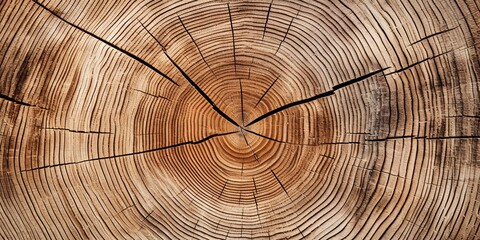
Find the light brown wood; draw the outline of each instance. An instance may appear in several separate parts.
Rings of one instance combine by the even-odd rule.
[[[15,0],[0,2],[0,239],[379,239],[480,239],[480,61],[480,4],[479,0],[298,1],[40,1]]]

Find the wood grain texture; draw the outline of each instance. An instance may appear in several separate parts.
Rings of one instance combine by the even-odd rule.
[[[271,1],[103,1],[13,0],[0,3],[0,239],[397,239],[480,239],[480,1],[462,0]]]

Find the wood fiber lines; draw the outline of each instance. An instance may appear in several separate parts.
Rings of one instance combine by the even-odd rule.
[[[0,2],[0,238],[5,239],[480,239],[480,233],[480,27],[480,3],[476,0],[440,1],[429,0],[407,1],[212,1],[72,1],[14,0]]]

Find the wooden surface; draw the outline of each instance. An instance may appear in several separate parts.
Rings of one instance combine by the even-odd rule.
[[[480,239],[480,17],[479,0],[289,1],[51,1],[3,0],[0,6],[0,239],[321,239]]]

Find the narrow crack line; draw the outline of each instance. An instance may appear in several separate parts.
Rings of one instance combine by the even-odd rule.
[[[255,106],[255,109],[258,105],[263,99],[269,91],[277,81],[278,80],[280,76],[277,76],[276,78],[270,85],[267,89],[262,95],[257,102]]]
[[[148,215],[144,217],[142,221],[142,222],[147,220],[151,215],[151,214],[155,211],[153,210],[147,214]]]
[[[340,89],[369,78],[370,77],[382,72],[389,68],[383,68],[378,70],[377,70],[361,76],[347,81],[343,83],[333,86],[333,89],[319,94],[306,99],[301,100],[290,103],[277,108],[266,113],[258,117],[248,124],[245,126],[247,127],[256,123],[268,117],[285,110],[289,108],[308,103],[315,100],[326,97],[334,95],[336,91]]]
[[[152,97],[157,98],[164,99],[168,101],[172,101],[166,97],[158,95],[155,95],[142,90],[136,89],[134,89],[132,88],[133,91],[136,91]]]
[[[281,47],[287,36],[289,32],[291,27],[294,20],[298,15],[300,10],[299,9],[296,15],[297,16],[292,17],[291,21],[290,22],[286,32],[283,39],[282,40],[279,45],[275,53],[275,55],[276,55]]]
[[[398,70],[385,74],[387,76],[395,74],[402,72],[403,72],[416,66],[425,62],[439,57],[455,51],[457,49],[452,49],[434,56],[430,57],[427,58],[412,64]]]
[[[470,135],[466,135],[468,136],[449,136],[431,137],[416,137],[419,138],[424,138],[430,140],[438,140],[455,139],[480,139],[480,136]]]
[[[226,181],[225,182],[222,188],[222,189],[218,198],[219,199],[222,197],[223,193],[228,182],[228,180]]]
[[[480,118],[480,115],[457,115],[455,116],[447,116],[447,118]]]
[[[201,57],[204,62],[208,67],[209,69],[215,77],[216,79],[217,77],[215,73],[214,73],[209,64],[206,60],[199,46],[196,41],[193,37],[184,23],[180,16],[178,16],[178,18],[181,24],[186,32],[189,36],[192,41],[197,49]]]
[[[249,144],[244,132],[244,129],[241,129],[240,131],[244,139],[246,145],[249,146]]]
[[[280,140],[263,135],[247,129],[244,130],[255,135],[266,139],[269,140],[280,143],[285,144],[293,145],[298,146],[310,146],[312,147],[326,145],[333,145],[352,144],[360,144],[360,142],[356,142],[352,141],[348,142],[323,142],[315,144],[306,144],[290,142]],[[324,156],[330,158],[332,158],[328,156]]]
[[[62,131],[66,131],[74,133],[89,134],[115,134],[111,132],[93,131],[89,131],[77,130],[65,128],[59,128],[47,127],[45,128],[41,128],[44,130]]]
[[[253,195],[255,203],[257,214],[258,219],[260,220],[260,216],[259,212],[258,203],[256,196],[256,194],[254,191]]]
[[[12,102],[16,104],[22,105],[23,106],[34,107],[34,105],[20,101],[6,95],[0,94],[0,99],[3,99],[7,101]]]
[[[346,134],[355,135],[371,135],[371,133],[367,132],[345,132]]]
[[[230,5],[228,2],[227,4],[229,16],[229,19],[231,28],[232,36],[232,42],[233,50],[234,64],[235,72],[237,71],[236,54],[235,38],[234,31],[233,23],[232,18],[231,12]]]
[[[127,206],[123,208],[119,213],[118,211],[118,214],[122,213],[128,209],[129,209],[135,206],[134,204]]]
[[[193,229],[196,230],[196,228],[200,219],[201,218],[197,218],[197,220]]]
[[[246,131],[255,135],[266,139],[269,140],[280,143],[288,144],[293,145],[304,145],[306,144],[301,144],[288,142],[279,140],[263,135],[247,129],[243,129]]]
[[[104,157],[93,158],[69,163],[54,164],[45,166],[21,170],[21,172],[26,172],[50,168],[79,164],[89,162],[98,161],[115,158],[125,157],[143,154],[174,148],[183,146],[188,145],[195,145],[200,144],[209,140],[216,137],[226,136],[231,134],[238,133],[238,131],[232,131],[234,132],[219,133],[210,135],[202,139],[195,141],[191,141],[183,142],[167,146],[141,151],[129,153],[110,156]]]
[[[166,49],[152,33],[142,24],[143,28],[147,31],[150,36],[155,39],[155,40],[162,49],[163,52],[168,59],[183,76],[195,89],[212,107],[218,114],[228,121],[236,126],[241,126],[237,123],[226,114],[219,108],[216,105],[210,97],[201,89],[199,85],[197,85],[181,67],[172,59],[166,51]]]
[[[254,186],[254,191],[255,189],[254,193],[258,193],[255,179],[253,176],[252,179]]]
[[[298,226],[297,227],[298,231],[301,233],[302,237],[303,240],[305,237],[305,236],[301,230],[300,230]]]
[[[251,151],[254,158],[258,163],[260,160],[258,156],[252,147],[249,143],[244,132],[243,132],[244,130],[249,131],[245,129],[241,129],[241,133],[242,133],[244,139],[247,146],[250,150]]]
[[[263,32],[262,37],[262,42],[264,39],[266,31],[269,18],[271,10],[272,4],[273,4],[273,0],[272,0],[269,5],[269,7],[267,13],[266,19]]]
[[[175,197],[177,197],[185,191],[188,187],[184,187],[181,191],[176,194]]]
[[[271,170],[272,173],[275,178],[280,186],[287,195],[290,199],[290,196],[284,186],[279,179],[273,170]]]
[[[176,82],[164,73],[152,65],[136,55],[100,37],[95,34],[94,33],[82,28],[63,18],[55,12],[47,7],[36,0],[32,0],[32,1],[43,9],[47,11],[52,15],[59,19],[70,26],[96,39],[101,42],[131,58],[149,68],[177,86],[180,86]]]
[[[458,28],[460,26],[456,26],[456,27],[448,29],[434,33],[430,35],[428,35],[410,44],[410,46],[411,46],[415,44],[425,40],[442,34],[445,33],[449,32]]]
[[[163,46],[159,40],[152,34],[142,22],[138,21],[139,23],[142,27],[155,41],[161,48],[162,52],[166,53],[166,49],[165,46]]]
[[[241,112],[242,122],[242,126],[244,126],[245,125],[244,108],[243,90],[242,84],[242,81],[239,77],[240,93],[241,99],[240,97],[241,103]]]
[[[479,139],[480,137],[480,136],[471,135],[463,136],[444,136],[434,137],[418,136],[410,135],[408,136],[397,136],[389,137],[378,139],[366,139],[366,141],[375,142],[377,142],[389,140],[411,139],[417,139],[436,140],[457,139]]]
[[[414,138],[418,138],[417,136],[409,135],[407,136],[393,136],[384,138],[376,139],[365,139],[365,141],[377,142],[389,140],[396,140],[405,139]]]

